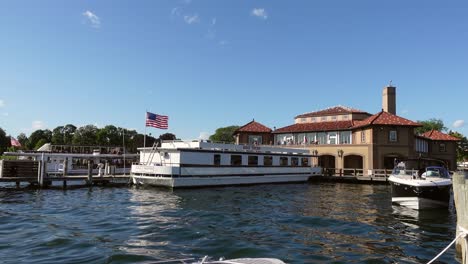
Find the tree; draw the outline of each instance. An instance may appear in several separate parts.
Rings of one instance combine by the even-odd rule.
[[[238,126],[233,125],[233,126],[224,127],[216,129],[215,134],[212,135],[208,138],[213,141],[218,142],[234,143],[234,137],[233,135],[235,131],[236,130],[240,127]]]
[[[74,134],[72,143],[76,145],[89,146],[96,145],[96,135],[98,131],[97,127],[93,125],[87,125],[77,129]]]
[[[5,132],[1,127],[0,130],[0,155],[2,155],[7,149],[10,145],[9,137],[7,137]]]
[[[32,133],[29,138],[27,146],[26,146],[28,150],[36,149],[36,145],[37,146],[39,141],[44,142],[42,143],[47,143],[51,142],[52,136],[52,131],[48,130],[49,129],[45,129],[43,130],[37,130]]]
[[[63,126],[59,126],[52,130],[52,136],[51,143],[57,145],[61,145],[65,144],[64,137],[64,128]]]
[[[416,121],[422,125],[422,127],[419,127],[415,129],[415,133],[420,134],[422,134],[428,131],[434,130],[441,131],[447,131],[447,129],[444,125],[443,121],[441,119],[431,118],[431,119],[424,121]]]
[[[129,152],[131,152],[135,153],[137,151],[137,147],[138,148],[144,147],[144,135],[142,134],[136,134],[133,138],[132,142],[129,144],[128,148]],[[155,138],[150,135],[146,135],[146,147],[152,147],[155,142],[159,140]]]
[[[77,127],[71,124],[66,124],[63,129],[64,139],[64,144],[69,145],[70,145],[73,143],[73,139],[75,132],[77,129]]]
[[[464,161],[468,159],[468,140],[465,136],[458,132],[454,132],[450,131],[449,134],[450,135],[459,139],[461,140],[458,142],[457,151],[457,161]]]
[[[174,134],[170,133],[167,133],[160,135],[159,139],[162,140],[176,140],[176,136]]]
[[[122,144],[122,137],[121,132],[122,128],[118,128],[112,125],[108,125],[103,128],[98,130],[96,134],[96,140],[98,145],[105,146],[118,146]]]
[[[28,144],[28,138],[24,133],[20,133],[17,137],[17,139],[23,148],[27,148],[26,147]]]

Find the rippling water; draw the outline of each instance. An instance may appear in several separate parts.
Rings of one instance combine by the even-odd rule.
[[[453,210],[420,212],[391,206],[390,186],[334,183],[307,183],[303,184],[265,185],[168,191],[151,188],[101,188],[64,190],[32,190],[8,188],[0,188],[0,262],[7,263],[137,263],[187,257],[200,258],[207,255],[217,258],[258,257],[273,257],[291,263],[425,263],[440,252],[455,236],[456,217]],[[455,263],[455,251],[452,247],[441,259],[439,263]]]

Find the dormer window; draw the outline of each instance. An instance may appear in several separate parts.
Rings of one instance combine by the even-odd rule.
[[[326,121],[327,119],[327,117],[326,116],[322,116],[321,119],[321,121]]]

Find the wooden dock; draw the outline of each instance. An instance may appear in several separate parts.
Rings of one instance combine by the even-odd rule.
[[[367,183],[386,184],[391,173],[391,170],[379,169],[368,170],[364,171],[363,169],[346,169],[325,168],[323,171],[323,177],[321,177],[322,180],[334,182],[344,182],[363,183]]]
[[[88,173],[85,175],[67,175],[66,171],[62,172],[46,172],[46,162],[27,160],[0,160],[0,182],[9,183],[15,183],[18,188],[24,183],[42,188],[45,188],[55,186],[61,186],[66,189],[69,184],[75,186],[110,185],[122,185],[130,183],[130,176],[125,174],[121,175],[106,174],[92,175],[93,167],[92,161],[88,163]]]

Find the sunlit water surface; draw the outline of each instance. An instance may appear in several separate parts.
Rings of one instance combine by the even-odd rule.
[[[198,259],[206,255],[216,258],[261,257],[279,258],[288,263],[425,263],[440,252],[455,236],[456,215],[453,209],[419,212],[391,205],[390,187],[385,185],[344,184],[339,183],[307,183],[303,184],[268,185],[195,189],[170,191],[152,188],[101,188],[65,190],[31,190],[0,187],[0,263],[143,263],[170,259],[191,258]],[[441,259],[439,263],[455,263],[455,251],[452,247]]]

